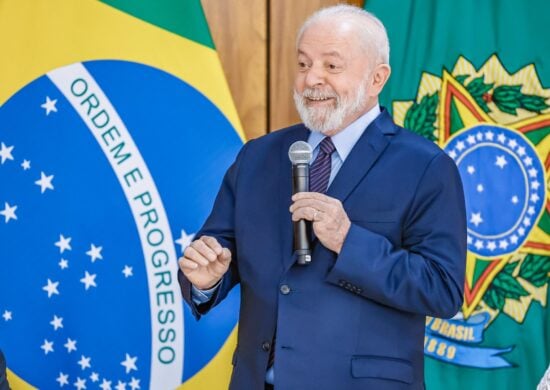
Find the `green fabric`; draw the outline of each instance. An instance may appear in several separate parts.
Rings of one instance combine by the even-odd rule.
[[[444,70],[452,72],[459,57],[463,56],[478,70],[495,54],[510,75],[533,64],[543,89],[550,89],[550,40],[547,30],[550,20],[550,0],[532,0],[524,2],[513,0],[366,0],[365,9],[375,14],[387,28],[391,46],[390,61],[392,75],[380,98],[381,104],[392,110],[396,101],[419,101],[418,91],[423,73],[429,73],[441,79]],[[550,317],[548,287],[550,264],[550,257],[530,255],[523,263],[509,264],[498,273],[479,304],[488,305],[523,299],[527,293],[518,282],[526,280],[534,287],[547,286],[542,300],[532,299],[521,322],[502,311],[502,305],[492,321],[486,321],[479,341],[462,341],[452,337],[439,337],[439,341],[448,341],[447,350],[442,349],[442,359],[426,356],[425,363],[426,388],[430,390],[535,389],[550,361]],[[476,353],[476,348],[505,351],[497,354],[510,365],[506,367],[491,367],[489,360],[477,359],[484,354]],[[433,140],[431,129],[438,124],[432,119],[420,123],[415,131]],[[464,130],[455,106],[451,104],[451,133]],[[422,114],[411,115],[418,106],[411,108],[407,124],[414,124],[429,113],[432,117],[436,114],[424,105]],[[535,144],[550,133],[550,128],[545,127],[525,135]],[[491,86],[485,86],[489,94],[477,94],[478,104],[483,107],[483,99],[499,96]],[[450,354],[448,347],[454,343],[470,353],[455,359],[454,350]],[[544,212],[538,225],[545,231],[550,231],[550,216]],[[478,279],[489,263],[480,263],[474,269],[474,279]],[[545,162],[547,151],[539,151],[541,160]],[[536,110],[530,110],[533,118],[541,113]],[[543,97],[542,101],[548,106],[550,100]],[[458,364],[457,360],[468,361],[468,364]],[[499,111],[493,107],[490,116]],[[544,108],[542,113],[549,113],[548,108]],[[463,85],[463,79],[454,75]],[[474,86],[470,85],[468,92],[472,92]],[[428,335],[426,344],[433,338]],[[507,107],[502,104],[500,112]],[[519,249],[519,253],[530,253]]]
[[[392,100],[407,100],[415,96],[422,71],[440,75],[443,68],[452,69],[459,55],[465,55],[478,69],[492,53],[497,53],[508,71],[512,73],[532,62],[536,64],[540,79],[544,86],[550,86],[550,41],[547,30],[550,19],[550,0],[531,0],[524,2],[513,0],[366,0],[365,8],[379,17],[387,28],[391,46],[390,61],[392,75],[381,97],[381,102],[390,109]]]
[[[162,28],[179,35],[211,48],[215,48],[211,37],[206,19],[201,5],[200,0],[100,0],[103,2],[131,15]]]

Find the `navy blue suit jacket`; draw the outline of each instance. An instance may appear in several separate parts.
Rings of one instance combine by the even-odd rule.
[[[466,227],[463,191],[458,171],[453,161],[434,144],[394,124],[388,112],[384,110],[360,137],[326,193],[341,200],[352,224],[339,256],[317,241],[313,242],[312,264],[305,266],[296,265],[292,247],[293,228],[289,211],[292,183],[288,149],[296,140],[307,140],[309,132],[302,124],[272,133],[247,143],[227,172],[209,218],[197,236],[208,235],[215,237],[232,252],[233,261],[216,294],[209,303],[197,306],[192,302],[190,284],[180,271],[179,278],[184,298],[198,318],[220,302],[237,282],[242,286],[238,341],[233,361],[234,367],[230,389],[263,389],[268,359],[267,347],[276,332],[275,387],[282,390],[325,389],[423,389],[423,349],[425,316],[452,317],[462,305],[466,247]]]

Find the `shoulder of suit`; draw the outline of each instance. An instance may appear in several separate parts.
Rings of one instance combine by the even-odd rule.
[[[257,138],[247,141],[247,144],[254,144],[254,146],[268,145],[272,145],[285,140],[290,136],[296,133],[307,133],[309,130],[301,123],[300,123],[284,128],[273,131],[267,134],[261,136]]]

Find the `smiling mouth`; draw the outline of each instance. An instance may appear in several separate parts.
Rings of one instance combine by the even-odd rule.
[[[326,102],[334,100],[334,98],[332,97],[305,97],[306,101],[309,103],[314,103],[312,104]]]

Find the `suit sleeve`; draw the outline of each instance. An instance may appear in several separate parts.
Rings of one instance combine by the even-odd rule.
[[[335,265],[327,276],[327,282],[340,286],[366,298],[400,310],[438,317],[452,317],[462,306],[466,252],[466,228],[464,194],[460,177],[456,166],[450,158],[441,152],[432,159],[418,183],[416,192],[402,228],[402,243],[400,247],[393,245],[387,238],[364,227],[352,224]]]
[[[238,258],[235,241],[235,196],[239,167],[248,145],[247,143],[241,150],[235,161],[226,173],[223,180],[212,210],[208,218],[203,226],[196,236],[196,239],[206,235],[216,238],[222,247],[226,247],[231,251],[232,259],[230,266],[210,300],[202,304],[198,304],[193,301],[192,290],[192,286],[181,270],[178,270],[178,279],[183,297],[191,309],[194,316],[197,320],[222,301],[233,287],[239,282],[239,275],[237,263]]]

